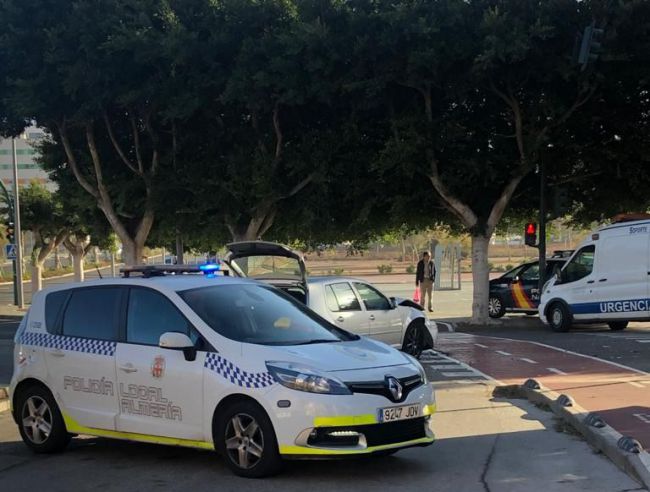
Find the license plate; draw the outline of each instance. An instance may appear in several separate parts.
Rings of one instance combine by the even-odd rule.
[[[416,418],[420,416],[420,406],[418,403],[413,405],[408,405],[383,408],[379,409],[379,422],[390,422]]]

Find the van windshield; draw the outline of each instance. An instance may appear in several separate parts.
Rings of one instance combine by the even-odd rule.
[[[589,275],[593,270],[595,251],[595,245],[588,245],[577,252],[564,269],[562,273],[562,283],[567,283],[579,280]]]
[[[273,287],[250,283],[252,284],[222,285],[198,288],[179,292],[180,296],[189,306],[208,326],[221,335],[236,341],[264,345],[294,345],[348,341],[357,340],[358,336],[351,334],[332,325],[302,304]]]

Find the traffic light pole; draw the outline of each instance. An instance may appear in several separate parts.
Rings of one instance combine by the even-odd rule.
[[[22,251],[22,238],[21,233],[20,210],[19,191],[18,180],[18,171],[16,145],[15,138],[12,138],[13,173],[14,209],[15,236],[16,252],[16,258],[15,262],[16,268],[16,279],[15,284],[17,287],[17,296],[16,303],[19,309],[24,309],[23,274]]]
[[[546,219],[547,215],[546,208],[546,178],[545,159],[542,157],[540,161],[539,173],[540,177],[540,199],[539,222],[539,240],[538,244],[539,262],[539,294],[541,298],[542,288],[545,282],[546,262]]]

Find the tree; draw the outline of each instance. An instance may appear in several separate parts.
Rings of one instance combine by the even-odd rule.
[[[543,2],[511,0],[462,2],[450,0],[395,6],[370,4],[361,23],[366,39],[357,47],[356,64],[363,72],[354,74],[354,78],[368,81],[365,88],[386,111],[391,130],[387,135],[380,163],[388,171],[399,165],[416,173],[428,181],[446,208],[472,237],[473,303],[473,321],[484,322],[487,318],[489,240],[520,182],[537,166],[540,154],[552,137],[592,96],[595,87],[591,72],[583,74],[572,63],[570,56],[576,30],[587,23],[587,13],[571,0]]]
[[[3,89],[9,96],[2,99],[2,113],[13,115],[14,120],[34,118],[53,135],[56,142],[64,149],[68,166],[78,183],[94,200],[122,242],[127,263],[139,263],[144,245],[154,221],[154,181],[169,153],[172,125],[161,114],[167,72],[172,65],[160,59],[162,51],[157,49],[173,20],[166,5],[144,0],[102,3],[42,0],[18,1],[7,0],[1,4],[0,14],[8,27],[0,37],[0,45]]]
[[[34,240],[34,246],[31,253],[31,272],[32,292],[36,292],[42,289],[42,272],[44,263],[48,256],[67,239],[69,232],[59,197],[38,183],[33,183],[20,191],[21,207],[21,219],[23,228],[32,232]]]

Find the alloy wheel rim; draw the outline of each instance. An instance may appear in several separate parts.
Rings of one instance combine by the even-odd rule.
[[[226,428],[225,439],[226,449],[229,459],[240,468],[245,469],[250,469],[257,465],[263,456],[264,446],[264,437],[261,428],[255,419],[251,415],[240,413],[231,418]]]
[[[408,331],[408,337],[406,345],[407,351],[410,355],[416,354],[419,348],[419,344],[418,329],[414,328]]]
[[[489,313],[495,315],[498,313],[501,308],[501,304],[500,301],[496,298],[490,298],[489,301],[488,305]]]
[[[561,324],[562,320],[562,314],[560,310],[558,309],[553,310],[552,319],[554,325],[558,326]]]
[[[53,420],[51,409],[45,400],[38,396],[32,396],[28,398],[23,406],[22,415],[22,426],[29,440],[35,444],[43,444],[49,437],[51,433]]]

